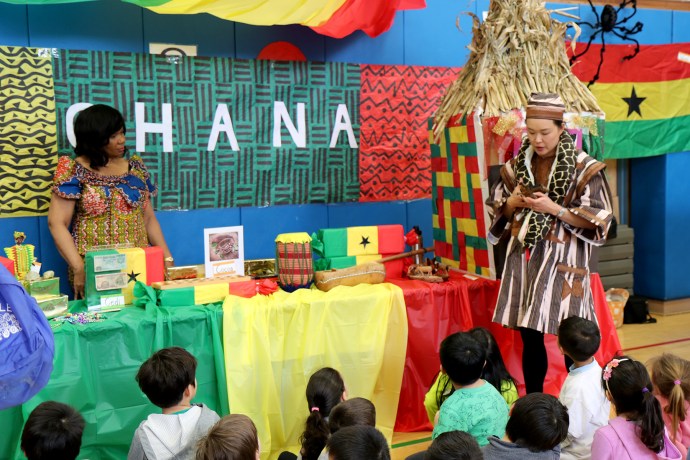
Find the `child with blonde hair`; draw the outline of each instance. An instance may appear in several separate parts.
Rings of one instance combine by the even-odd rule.
[[[680,451],[684,460],[687,458],[690,441],[690,361],[681,358],[673,354],[665,353],[650,362],[651,377],[655,388],[654,394],[661,405],[664,423],[670,434],[670,438]]]

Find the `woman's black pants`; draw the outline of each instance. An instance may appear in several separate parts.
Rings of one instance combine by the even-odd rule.
[[[546,348],[544,340],[544,333],[533,329],[523,328],[519,328],[523,344],[522,363],[524,377],[525,381],[526,393],[543,392],[543,386],[548,367],[548,362]],[[565,361],[566,371],[568,371],[573,362],[566,354]]]

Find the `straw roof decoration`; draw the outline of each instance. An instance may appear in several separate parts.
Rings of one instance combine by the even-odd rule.
[[[524,107],[532,92],[548,92],[560,94],[568,112],[602,112],[590,90],[572,74],[566,51],[565,40],[567,24],[554,20],[541,0],[491,0],[487,19],[482,23],[473,14],[473,39],[469,46],[470,56],[458,76],[445,93],[434,119],[434,136],[438,138],[452,116],[467,114],[475,110],[481,110],[484,116],[498,116],[513,109]],[[577,35],[572,40],[573,46],[580,29],[573,23]]]

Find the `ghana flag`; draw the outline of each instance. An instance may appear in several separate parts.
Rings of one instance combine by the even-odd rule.
[[[370,36],[375,37],[388,30],[392,24],[397,11],[402,10],[426,8],[425,0],[275,0],[271,1],[261,0],[122,0],[149,9],[160,14],[190,14],[207,13],[226,20],[255,25],[278,25],[299,24],[313,28],[317,33],[337,38],[341,38],[361,29]],[[70,3],[89,0],[2,0],[8,3],[39,5]]]
[[[623,45],[607,45],[599,79],[590,87],[606,117],[604,158],[617,159],[651,156],[690,150],[690,44],[642,45],[639,53],[634,59],[622,61],[625,56],[632,54],[635,46]],[[587,82],[595,75],[601,46],[592,45],[586,55],[573,66],[573,71],[580,80]],[[577,43],[578,53],[585,45]]]

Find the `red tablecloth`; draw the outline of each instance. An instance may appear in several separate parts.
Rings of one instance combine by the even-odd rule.
[[[386,280],[401,287],[404,292],[408,318],[408,345],[395,431],[407,432],[431,429],[423,404],[424,396],[440,368],[438,351],[441,342],[448,334],[478,326],[487,327],[496,338],[509,371],[518,383],[519,393],[524,394],[524,383],[521,365],[522,343],[518,331],[506,328],[491,322],[500,282],[482,279],[470,279],[453,272],[450,280],[444,283],[436,284],[410,280]],[[591,274],[591,283],[597,316],[602,335],[602,343],[596,358],[601,363],[605,363],[620,350],[620,344],[611,315],[606,303],[604,290],[598,274]],[[557,395],[566,376],[564,360],[558,348],[555,335],[547,335],[547,351],[550,364],[545,384],[545,392]]]

